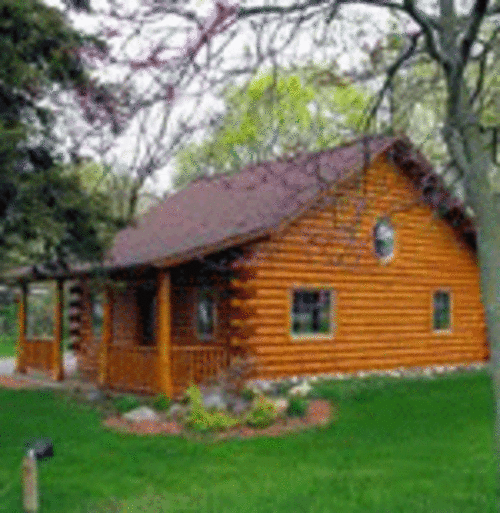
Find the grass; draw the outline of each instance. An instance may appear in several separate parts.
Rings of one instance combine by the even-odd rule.
[[[0,358],[13,357],[15,356],[16,338],[15,336],[6,335],[0,333]]]
[[[0,333],[0,358],[15,357],[16,346],[17,342],[17,337],[3,334]],[[64,348],[67,349],[70,344],[70,341],[68,337],[63,343]]]
[[[103,431],[97,414],[86,407],[68,403],[53,392],[0,390],[0,512],[21,513],[19,472],[24,440],[32,436],[50,436],[54,442],[55,458],[40,463],[41,513],[179,512],[244,513],[296,512],[301,513],[386,513],[487,513],[497,511],[494,505],[493,402],[489,379],[485,371],[472,374],[441,377],[434,380],[392,380],[388,378],[323,384],[316,393],[339,404],[339,419],[330,426],[279,439],[265,438],[208,444],[169,437],[139,437]]]

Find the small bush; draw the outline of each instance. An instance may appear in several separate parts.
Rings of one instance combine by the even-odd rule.
[[[245,418],[247,424],[253,427],[264,428],[272,424],[276,420],[278,412],[276,406],[273,402],[261,395],[259,395],[256,399],[252,408]]]
[[[205,408],[198,408],[193,410],[192,410],[186,419],[186,425],[191,428],[197,431],[204,432],[216,430],[224,430],[235,426],[239,424],[239,420],[232,417],[221,411],[208,412]]]
[[[140,402],[139,402],[138,398],[132,395],[125,395],[117,398],[112,402],[117,411],[122,414],[130,411],[140,406]]]
[[[170,407],[172,403],[172,401],[169,397],[164,394],[157,394],[153,399],[151,404],[154,409],[160,411],[167,411]]]
[[[304,417],[307,413],[309,403],[306,399],[298,397],[290,397],[289,404],[287,410],[287,415],[290,417]]]
[[[203,398],[202,393],[199,387],[193,384],[187,388],[185,392],[185,401],[193,407],[202,406],[203,402]]]
[[[279,382],[277,388],[277,395],[283,395],[281,396],[287,395],[288,391],[290,390],[291,386],[292,385],[287,382]]]
[[[242,390],[241,394],[240,394],[242,399],[246,401],[251,401],[256,397],[256,393],[252,390],[248,388],[246,388]]]
[[[220,411],[209,412],[203,405],[202,394],[200,389],[195,385],[191,385],[186,391],[186,395],[189,401],[191,409],[185,420],[185,424],[189,427],[197,431],[204,432],[214,430],[224,430],[239,424],[239,420],[230,416],[224,412]]]

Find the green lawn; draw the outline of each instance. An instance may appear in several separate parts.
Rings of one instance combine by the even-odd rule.
[[[16,345],[17,343],[17,338],[13,336],[4,335],[0,334],[0,358],[13,357],[15,356]],[[64,340],[63,345],[66,349],[70,345],[70,341],[68,337],[68,339]]]
[[[11,357],[15,356],[16,338],[17,337],[1,334],[0,332],[0,358]]]
[[[354,381],[324,384],[319,392],[339,404],[339,420],[329,427],[279,439],[266,438],[212,444],[163,437],[138,437],[103,431],[96,414],[82,407],[71,406],[50,392],[0,390],[0,512],[21,513],[19,472],[24,440],[33,435],[53,437],[55,458],[40,463],[41,513],[125,512],[306,513],[485,513],[494,512],[494,464],[492,447],[493,403],[489,380],[485,372],[431,380],[404,381],[381,379],[368,382]]]

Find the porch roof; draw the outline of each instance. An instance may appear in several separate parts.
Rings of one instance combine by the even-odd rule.
[[[219,175],[198,179],[185,189],[172,195],[142,216],[136,224],[119,232],[105,262],[98,267],[103,271],[146,266],[167,267],[250,241],[270,233],[314,201],[323,190],[359,172],[381,154],[388,152],[397,168],[409,175],[421,186],[422,177],[433,178],[433,192],[440,191],[440,203],[450,203],[461,219],[462,231],[474,232],[463,206],[446,192],[439,176],[434,173],[429,163],[405,136],[373,136],[360,139],[333,149],[247,166],[238,174],[231,176]],[[89,263],[65,271],[54,272],[50,276],[84,274],[94,269]],[[8,273],[14,280],[27,279],[32,267]]]

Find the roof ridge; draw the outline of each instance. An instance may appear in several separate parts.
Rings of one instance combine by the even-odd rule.
[[[302,151],[296,154],[288,156],[281,155],[274,158],[264,160],[254,163],[249,163],[233,173],[217,172],[210,175],[205,174],[198,176],[181,189],[168,196],[164,201],[178,194],[186,191],[196,184],[201,183],[212,183],[225,178],[229,180],[240,174],[254,170],[267,164],[275,164],[292,163],[306,156],[311,157],[317,157],[321,155],[334,153],[357,144],[365,141],[372,142],[378,140],[388,139],[394,142],[398,140],[406,140],[411,143],[405,133],[399,133],[394,135],[384,134],[367,134],[355,136],[354,138],[345,141],[336,146],[312,151]]]

